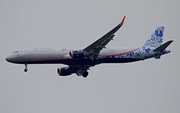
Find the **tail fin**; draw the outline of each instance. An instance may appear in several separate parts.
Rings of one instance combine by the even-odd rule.
[[[152,48],[156,48],[160,46],[161,45],[162,45],[163,40],[163,36],[164,28],[165,27],[161,26],[157,28],[149,38],[144,45],[145,46]]]
[[[161,26],[157,28],[152,34],[142,47],[142,49],[146,51],[148,54],[149,52],[149,51],[153,50],[162,45],[163,40],[163,36],[164,28],[165,27]]]

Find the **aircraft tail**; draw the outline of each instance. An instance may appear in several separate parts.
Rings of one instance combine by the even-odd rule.
[[[161,26],[157,28],[152,34],[149,38],[141,48],[147,52],[145,53],[149,53],[152,49],[153,50],[162,45],[163,40],[163,36],[164,28],[165,27]]]
[[[160,27],[158,27],[152,34],[149,38],[144,45],[145,46],[152,48],[156,48],[160,46],[161,44],[162,46],[163,38],[164,27],[162,26]]]
[[[165,42],[167,43],[162,44],[163,40],[163,36],[164,28],[165,27],[161,26],[157,28],[145,43],[140,49],[141,49],[147,53],[154,52],[155,52],[154,57],[154,58],[159,59],[161,55],[166,54],[170,52],[170,50],[166,50],[166,48],[174,41],[172,40]]]

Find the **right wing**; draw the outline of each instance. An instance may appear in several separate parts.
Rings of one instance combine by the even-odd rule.
[[[103,48],[105,48],[106,45],[112,40],[115,35],[114,34],[123,24],[126,17],[125,15],[123,19],[122,19],[121,23],[120,23],[110,31],[99,39],[84,49],[84,51],[85,55],[92,59],[96,59],[98,56],[100,52]]]

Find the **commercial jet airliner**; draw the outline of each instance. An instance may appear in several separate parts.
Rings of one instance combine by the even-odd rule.
[[[88,75],[88,70],[92,67],[99,64],[106,63],[125,63],[138,61],[147,59],[152,58],[158,59],[163,55],[171,52],[170,51],[165,49],[174,41],[172,40],[168,41],[162,45],[164,28],[163,26],[158,27],[149,38],[145,43],[145,44],[139,47],[133,48],[115,48],[117,49],[111,48],[106,49],[106,45],[114,38],[115,34],[123,24],[126,17],[125,15],[124,17],[120,23],[106,34],[90,45],[82,49],[75,49],[77,50],[61,48],[63,49],[57,48],[42,48],[24,49],[16,51],[14,51],[11,55],[6,58],[7,61],[13,63],[22,64],[26,65],[24,71],[27,72],[28,68],[27,69],[28,64],[63,64],[67,65],[66,67],[62,67],[57,69],[58,74],[61,76],[68,76],[74,73],[75,73],[79,76],[87,77]]]

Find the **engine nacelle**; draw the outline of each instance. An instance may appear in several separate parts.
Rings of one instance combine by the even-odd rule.
[[[71,59],[80,59],[85,57],[83,50],[79,50],[81,51],[70,51],[69,54]]]
[[[62,68],[58,68],[57,71],[60,76],[68,76],[72,74],[73,72],[71,68],[69,67],[64,67]]]

